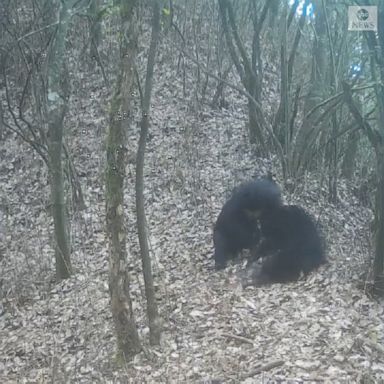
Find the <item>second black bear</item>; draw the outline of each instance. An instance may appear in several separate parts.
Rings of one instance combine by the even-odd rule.
[[[243,184],[235,190],[232,196],[224,205],[218,217],[214,230],[213,239],[215,250],[214,257],[216,269],[221,269],[225,267],[228,260],[232,259],[243,249],[254,249],[260,240],[260,233],[256,219],[276,206],[281,206],[281,194],[280,189],[277,184],[270,180],[265,178],[261,178],[256,180]]]
[[[324,244],[315,223],[309,214],[303,208],[293,205],[278,207],[262,215],[260,219],[260,226],[263,239],[258,250],[256,257],[264,257],[259,275],[255,277],[256,283],[260,284],[270,282],[284,282],[297,280],[302,272],[306,275],[310,272],[318,267],[325,262]]]

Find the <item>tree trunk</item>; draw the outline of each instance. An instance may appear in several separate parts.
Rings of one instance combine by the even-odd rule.
[[[326,83],[327,58],[328,54],[326,48],[327,35],[325,14],[320,0],[316,0],[314,4],[317,10],[316,17],[314,24],[315,30],[315,39],[313,45],[313,56],[311,74],[311,87],[305,100],[304,107],[304,115],[306,116],[320,101],[324,100]],[[305,118],[296,135],[296,145],[295,154],[293,162],[293,170],[298,175],[303,172],[303,167],[307,162],[313,152],[313,146],[316,142],[313,138],[321,129],[325,124],[313,129],[314,123],[324,110],[320,109],[308,118]]]
[[[347,141],[345,153],[342,164],[341,168],[342,176],[349,180],[351,179],[355,170],[356,164],[356,158],[358,147],[360,137],[360,133],[358,129],[353,129],[349,135]]]
[[[261,105],[262,69],[260,38],[260,34],[271,2],[267,0],[258,16],[256,4],[253,2],[253,38],[251,55],[248,55],[246,48],[241,40],[236,23],[235,17],[230,0],[218,0],[223,29],[231,59],[235,66],[241,80],[243,86],[252,98],[248,98],[248,118],[249,136],[250,142],[258,145],[260,153],[266,153],[266,148],[262,122],[263,121]]]
[[[378,6],[378,34],[371,32],[365,35],[368,40],[368,45],[370,49],[371,61],[371,71],[375,85],[375,91],[377,102],[377,130],[370,130],[370,141],[375,149],[377,165],[377,175],[378,183],[375,210],[375,248],[374,271],[374,292],[384,298],[384,122],[384,89],[383,85],[384,77],[384,9]],[[376,77],[376,68],[378,73]]]
[[[64,198],[64,184],[62,158],[63,136],[63,122],[66,111],[69,94],[68,77],[65,62],[65,41],[69,24],[70,14],[69,9],[73,4],[69,1],[65,2],[61,2],[61,7],[59,13],[59,22],[57,26],[57,30],[50,49],[48,67],[48,86],[46,98],[48,117],[48,148],[52,210],[54,225],[55,251],[56,265],[56,275],[58,280],[64,279],[69,277],[72,271],[70,260],[70,247],[68,235],[68,224],[66,214],[66,208]]]
[[[377,158],[378,185],[375,210],[375,230],[374,235],[375,247],[374,270],[374,287],[375,293],[382,297],[384,296],[384,147],[382,146],[380,151],[377,155],[378,159]]]
[[[101,42],[102,36],[102,25],[101,21],[104,11],[101,7],[101,0],[92,0],[89,10],[89,15],[91,20],[90,33],[90,50],[91,64],[91,68],[94,68],[96,63],[98,64],[102,74],[105,84],[109,87],[109,83],[99,52],[99,47]]]
[[[259,146],[261,153],[266,153],[266,149],[264,137],[262,133],[262,128],[260,123],[261,119],[258,115],[258,111],[253,101],[249,99],[248,102],[248,117],[249,131],[249,135],[250,143],[255,144],[256,142]]]
[[[129,360],[141,351],[141,347],[134,316],[130,294],[130,282],[127,267],[127,254],[124,209],[124,196],[123,191],[125,175],[126,153],[126,127],[127,121],[121,118],[123,113],[130,114],[132,94],[134,90],[134,70],[137,53],[137,20],[136,16],[137,6],[136,0],[128,0],[120,3],[121,25],[120,68],[115,90],[111,104],[110,125],[106,142],[107,161],[106,170],[106,210],[107,232],[109,248],[109,286],[111,298],[111,306],[117,341],[118,356],[124,361]]]
[[[90,6],[89,10],[89,14],[91,18],[90,37],[90,56],[92,60],[92,64],[94,67],[95,62],[99,60],[99,54],[98,50],[101,40],[101,22],[99,14],[101,10],[101,4],[100,0],[92,0]]]
[[[2,103],[0,103],[0,141],[3,140],[4,130],[4,113],[2,105]]]
[[[136,172],[136,203],[138,232],[145,285],[145,291],[147,302],[147,313],[149,322],[150,336],[150,343],[157,346],[160,342],[161,328],[161,321],[158,312],[153,281],[152,271],[147,236],[144,201],[144,166],[146,142],[149,126],[149,117],[153,75],[157,45],[160,29],[160,10],[158,0],[153,0],[153,10],[152,33],[148,57],[147,70],[144,93],[142,103],[142,110],[141,131],[137,155]]]
[[[55,252],[56,268],[56,276],[58,280],[66,279],[71,275],[72,269],[70,259],[70,249],[68,233],[68,224],[66,214],[66,207],[64,199],[64,184],[62,162],[61,156],[62,142],[62,125],[63,121],[58,119],[56,123],[50,122],[50,133],[48,143],[48,147],[50,170],[50,181],[52,205],[52,212],[54,223]]]

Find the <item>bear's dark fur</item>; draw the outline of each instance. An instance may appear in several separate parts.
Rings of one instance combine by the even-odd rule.
[[[256,279],[259,284],[270,282],[284,282],[297,280],[302,272],[306,275],[318,267],[325,262],[324,244],[317,227],[310,215],[303,208],[293,205],[281,206],[267,212],[260,217],[260,228],[263,239],[256,254],[256,258],[263,257],[262,267]]]
[[[213,238],[215,249],[214,257],[216,269],[221,269],[225,267],[227,262],[237,256],[240,251],[244,249],[252,249],[256,247],[260,239],[260,233],[257,222],[257,218],[268,214],[267,212],[281,205],[281,195],[280,188],[272,181],[265,178],[261,178],[256,180],[245,183],[236,189],[231,197],[224,205],[218,217],[214,230]]]

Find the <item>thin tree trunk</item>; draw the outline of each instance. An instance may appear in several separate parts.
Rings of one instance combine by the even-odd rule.
[[[68,225],[66,213],[66,207],[64,199],[64,183],[61,154],[62,141],[62,126],[63,120],[50,124],[50,132],[48,143],[48,148],[50,168],[50,181],[52,205],[52,212],[54,223],[55,252],[56,268],[56,276],[58,280],[66,279],[71,275],[72,269],[70,259],[70,249],[68,233]]]
[[[265,142],[263,127],[261,123],[263,120],[261,106],[262,66],[259,40],[262,27],[266,17],[270,2],[266,1],[259,17],[257,16],[256,7],[253,11],[254,32],[251,57],[247,53],[246,47],[242,42],[238,31],[232,6],[230,0],[218,0],[223,29],[230,55],[238,73],[244,88],[252,96],[253,100],[248,97],[248,112],[249,134],[250,142],[258,145],[261,153],[267,153]],[[254,100],[259,104],[256,106]]]
[[[384,76],[384,9],[378,6],[378,33],[370,32],[366,33],[367,42],[370,49],[372,78],[375,84],[375,91],[377,102],[377,130],[370,129],[370,126],[366,123],[368,137],[372,145],[375,149],[377,165],[377,175],[378,183],[375,208],[375,248],[374,271],[374,292],[384,298],[384,122],[384,90],[383,86]]]
[[[126,120],[119,118],[123,112],[129,115],[134,84],[134,69],[137,52],[137,32],[136,17],[137,5],[136,0],[126,0],[120,4],[121,26],[120,68],[115,90],[111,104],[110,126],[107,136],[106,150],[107,154],[106,177],[106,210],[107,232],[109,248],[109,284],[112,314],[117,340],[118,355],[125,361],[130,359],[142,350],[135,322],[130,292],[130,282],[127,267],[127,256],[124,208],[124,195],[123,191],[125,175],[126,153],[125,147],[126,143]]]
[[[3,140],[4,130],[4,113],[2,105],[2,103],[0,103],[0,141]]]
[[[326,62],[328,55],[326,48],[327,35],[326,34],[326,20],[323,7],[321,5],[321,0],[314,1],[317,12],[314,27],[316,32],[313,48],[310,88],[304,103],[304,116],[318,104],[319,100],[323,100],[326,94],[325,88],[326,86],[326,73],[327,67]],[[320,108],[316,113],[312,114],[310,118],[305,118],[297,133],[295,150],[292,168],[298,177],[303,172],[306,165],[314,150],[313,146],[317,142],[313,139],[322,129],[326,123],[314,129],[314,122],[322,112]]]
[[[69,96],[68,81],[68,75],[65,64],[65,41],[69,23],[70,15],[69,9],[73,4],[69,1],[65,2],[61,2],[61,7],[59,13],[59,21],[56,33],[51,45],[50,50],[48,66],[48,87],[46,100],[47,104],[48,118],[48,148],[52,210],[54,226],[56,269],[56,275],[58,280],[67,278],[71,275],[72,269],[70,259],[70,247],[68,233],[68,226],[64,196],[64,183],[62,157],[63,137],[63,122],[65,114],[67,110],[67,101]]]
[[[153,10],[152,33],[148,57],[147,70],[144,93],[142,103],[142,111],[141,130],[137,155],[136,172],[136,203],[138,232],[145,285],[145,291],[147,302],[147,313],[149,322],[150,336],[150,343],[157,346],[160,343],[161,329],[161,323],[157,307],[151,265],[151,259],[149,253],[145,216],[144,197],[144,166],[146,142],[149,126],[150,101],[151,99],[152,83],[157,45],[159,37],[160,27],[160,10],[158,0],[153,0]]]
[[[343,177],[350,180],[352,178],[356,165],[356,159],[359,141],[360,136],[360,132],[354,128],[348,136],[345,153],[342,164],[341,170]]]
[[[374,270],[374,287],[377,294],[382,297],[384,296],[384,149],[382,146],[380,151],[377,155],[377,171],[379,176],[377,193],[376,197],[375,214],[375,230],[374,235],[375,247]]]
[[[89,10],[89,14],[91,18],[90,37],[90,56],[92,60],[92,64],[94,67],[95,62],[99,60],[99,54],[98,50],[101,40],[101,22],[99,14],[101,10],[101,4],[100,0],[92,0],[90,6]]]
[[[344,94],[344,98],[352,115],[359,126],[361,126],[372,146],[375,150],[377,165],[377,170],[378,188],[376,193],[375,210],[375,218],[373,235],[375,246],[374,273],[374,292],[382,297],[384,296],[384,129],[382,121],[384,121],[384,92],[377,82],[374,61],[371,59],[371,72],[376,83],[375,90],[378,105],[377,124],[378,129],[374,130],[369,123],[360,112],[357,103],[355,103],[352,97],[351,87],[345,82],[343,84]],[[370,48],[373,53],[373,46],[377,45],[371,42]],[[384,80],[384,69],[380,77]],[[382,37],[384,38],[384,29]]]

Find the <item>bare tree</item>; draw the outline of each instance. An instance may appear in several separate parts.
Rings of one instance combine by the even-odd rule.
[[[240,77],[242,83],[247,92],[251,95],[253,99],[249,98],[248,107],[248,113],[250,141],[258,144],[262,152],[266,151],[264,134],[263,133],[261,103],[262,73],[263,68],[260,42],[261,32],[264,25],[269,8],[273,2],[271,1],[265,1],[264,5],[261,9],[254,1],[249,2],[249,7],[252,18],[253,31],[252,32],[251,52],[248,54],[246,47],[241,38],[236,24],[235,15],[231,2],[228,0],[219,0],[220,13],[227,44],[231,58]]]
[[[107,157],[106,174],[106,210],[107,232],[109,243],[109,286],[111,298],[111,307],[117,340],[118,354],[125,359],[130,359],[141,350],[140,340],[137,332],[130,294],[130,283],[127,265],[127,255],[124,210],[124,195],[123,191],[125,176],[126,152],[126,128],[127,120],[121,118],[121,116],[129,115],[131,109],[132,95],[134,88],[134,70],[137,51],[138,28],[137,23],[137,0],[127,0],[120,3],[121,27],[120,58],[120,66],[116,86],[111,104],[110,123],[106,146]]]
[[[384,83],[384,11],[383,7],[378,7],[378,33],[368,32],[366,34],[371,59],[370,61],[372,78],[375,84],[374,88],[377,101],[377,125],[376,129],[372,129],[365,120],[361,121],[364,127],[370,141],[375,151],[376,158],[377,186],[375,210],[374,238],[375,244],[374,271],[374,289],[376,293],[383,297],[384,295],[384,124],[384,89],[382,84]]]
[[[375,253],[373,273],[374,283],[374,292],[382,296],[384,295],[384,130],[381,122],[384,121],[384,92],[378,82],[375,87],[378,107],[377,129],[374,128],[364,117],[359,109],[358,104],[353,99],[351,87],[344,81],[343,86],[345,100],[353,117],[366,135],[368,139],[375,151],[376,159],[377,185],[375,211],[375,216],[373,232],[373,237],[375,245]],[[377,71],[374,65],[381,63],[382,66],[384,62],[384,39],[381,41],[381,47],[378,43],[374,34],[368,33],[368,45],[376,47],[380,52],[377,56],[373,53],[376,50],[371,50],[373,57],[371,69],[374,79]],[[379,72],[380,81],[384,81],[384,73],[382,69]],[[379,39],[384,38],[384,27],[379,32]],[[380,13],[380,16],[384,18],[384,13]]]
[[[65,60],[65,41],[69,25],[70,15],[69,9],[74,5],[74,0],[61,2],[57,27],[48,52],[48,61],[47,65],[48,73],[47,79],[48,83],[46,98],[48,125],[48,158],[50,174],[50,179],[53,219],[54,219],[55,239],[56,274],[58,279],[68,278],[72,271],[70,259],[70,250],[66,212],[64,197],[64,183],[62,159],[63,137],[63,121],[68,107],[69,89],[69,82],[67,68]]]
[[[99,55],[99,48],[101,40],[102,35],[101,34],[101,19],[102,13],[101,4],[101,0],[91,0],[89,9],[90,25],[90,56],[92,60],[93,65],[100,60]]]
[[[145,285],[145,291],[147,303],[147,311],[149,323],[150,335],[150,343],[153,345],[159,344],[161,332],[161,323],[157,307],[152,275],[151,262],[149,251],[146,226],[144,200],[144,166],[146,142],[149,128],[150,100],[151,100],[152,84],[157,46],[160,30],[160,9],[158,0],[152,0],[153,6],[152,34],[148,57],[147,69],[144,90],[144,94],[141,94],[142,113],[140,139],[137,153],[136,172],[136,203],[138,232]]]
[[[33,31],[20,20],[9,17],[12,12],[10,1],[7,5],[6,11],[8,24],[4,38],[1,42],[1,48],[4,53],[1,67],[5,91],[6,107],[5,111],[10,119],[4,119],[4,127],[16,134],[39,155],[49,169],[54,230],[56,265],[56,273],[59,280],[69,277],[71,273],[69,229],[69,224],[67,218],[67,208],[64,190],[65,175],[71,183],[73,199],[79,208],[84,207],[83,195],[75,167],[72,161],[69,151],[64,141],[65,136],[63,120],[66,113],[70,91],[66,60],[68,54],[65,43],[68,35],[71,15],[75,1],[54,1],[36,9]],[[9,69],[16,66],[22,74],[17,80]],[[63,159],[66,159],[67,167],[63,168]],[[24,4],[26,11],[28,13],[28,4]]]

